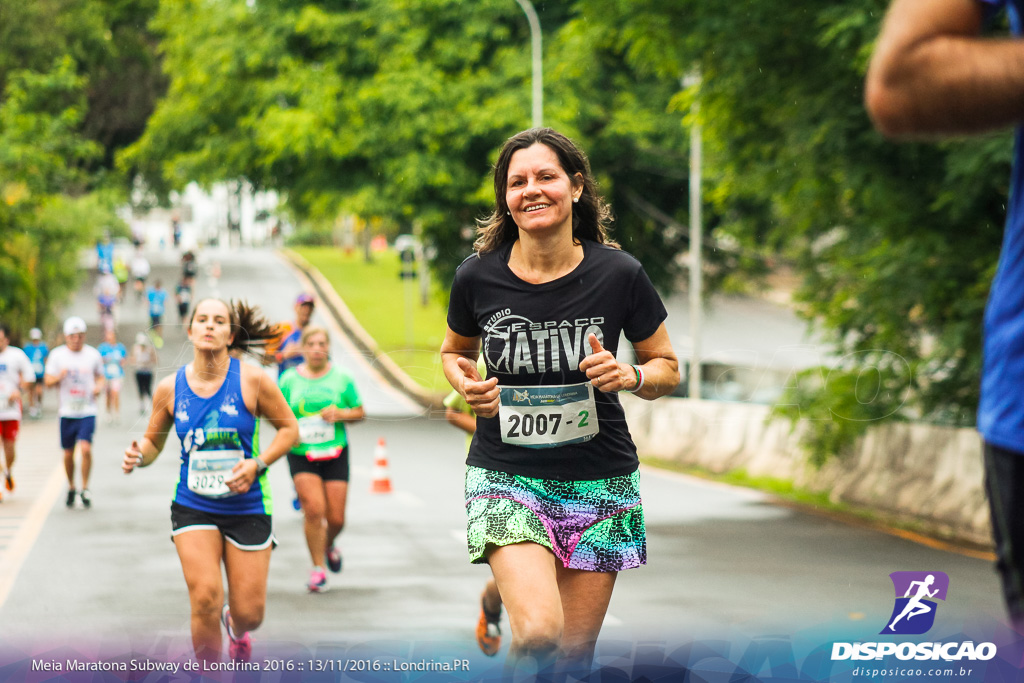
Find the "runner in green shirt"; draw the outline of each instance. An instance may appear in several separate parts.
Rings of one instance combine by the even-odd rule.
[[[366,416],[351,376],[330,362],[329,356],[330,342],[326,329],[310,326],[303,331],[300,342],[305,362],[285,372],[279,379],[281,391],[298,420],[299,440],[288,455],[289,466],[305,518],[304,530],[313,565],[307,587],[312,593],[328,590],[324,561],[333,573],[341,572],[342,557],[334,542],[343,529],[349,476],[348,444],[345,423],[360,421]]]

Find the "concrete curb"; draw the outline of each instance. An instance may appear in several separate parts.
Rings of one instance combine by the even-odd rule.
[[[303,273],[313,284],[317,294],[340,326],[359,350],[372,359],[375,367],[387,381],[425,408],[443,413],[445,394],[436,394],[425,389],[417,383],[387,355],[381,351],[380,347],[355,317],[327,279],[313,266],[296,252],[286,248],[281,248],[276,251],[293,266]]]
[[[773,406],[671,398],[663,398],[653,403],[624,395],[622,402],[639,453],[684,465],[697,466],[717,474],[741,469],[751,476],[786,480],[807,491],[827,494],[832,501],[873,512],[891,523],[908,523],[937,538],[989,550],[992,546],[988,506],[985,492],[981,439],[975,430],[913,423],[890,423],[872,427],[856,443],[847,457],[831,459],[820,468],[811,467],[799,442],[800,427],[794,430],[787,420],[772,419]]]

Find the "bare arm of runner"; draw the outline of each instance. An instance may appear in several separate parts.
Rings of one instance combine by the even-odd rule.
[[[105,374],[104,374],[102,362],[98,362],[95,370],[94,371],[94,386],[93,393],[94,397],[98,397],[102,395],[104,391],[106,382]]]
[[[449,423],[470,434],[474,434],[476,430],[476,419],[474,415],[451,408],[446,408],[445,417]]]
[[[979,36],[983,21],[983,4],[977,0],[895,0],[888,10],[867,75],[864,101],[876,127],[885,135],[895,137],[915,137],[981,132],[1011,125],[1024,119],[1024,41],[1013,39],[990,39]]]
[[[441,348],[442,363],[446,377],[453,388],[462,395],[478,417],[489,418],[497,415],[499,406],[499,393],[496,376],[485,380],[481,379],[476,367],[480,337],[464,337],[447,328],[445,338]]]
[[[672,348],[666,327],[663,322],[652,336],[632,344],[643,380],[642,386],[637,390],[639,382],[632,365],[618,362],[609,350],[604,349],[592,333],[587,339],[593,352],[581,361],[580,369],[586,373],[596,388],[605,392],[632,391],[639,397],[650,400],[666,395],[676,388],[680,380],[678,360]]]
[[[169,432],[174,422],[173,408],[175,375],[172,374],[159,382],[154,393],[153,402],[153,410],[148,423],[145,434],[140,441],[132,441],[131,445],[126,449],[122,465],[122,469],[125,474],[129,474],[137,467],[143,467],[150,464],[158,457],[164,446]]]
[[[342,422],[354,423],[365,419],[365,411],[363,406],[359,406],[354,408],[342,408],[335,406],[330,406],[319,412],[322,419],[329,423]]]
[[[67,368],[62,368],[58,374],[54,375],[48,374],[44,374],[44,384],[48,387],[52,387],[58,385],[67,376],[68,372]]]

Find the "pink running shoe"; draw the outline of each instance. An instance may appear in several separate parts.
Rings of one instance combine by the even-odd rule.
[[[311,572],[307,587],[310,592],[319,593],[326,592],[328,588],[326,575],[322,568],[314,568]]]
[[[229,656],[232,661],[247,662],[250,660],[252,651],[252,641],[250,633],[246,632],[240,637],[236,637],[231,626],[231,622],[230,611],[228,605],[224,605],[222,612],[222,622],[226,628],[229,639]]]

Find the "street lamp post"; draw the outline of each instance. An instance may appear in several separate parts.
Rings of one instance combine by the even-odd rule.
[[[539,18],[530,0],[516,0],[525,13],[527,17],[531,32],[532,54],[532,127],[541,127],[543,123],[543,85],[542,62],[542,39]]]
[[[688,382],[688,396],[693,399],[701,399],[701,338],[702,316],[702,250],[701,205],[702,134],[699,118],[699,101],[695,100],[692,109],[693,122],[691,127],[689,192],[690,226],[689,234],[690,238],[689,291],[691,341],[690,368]],[[700,84],[700,72],[691,72],[682,79],[682,86],[689,88]]]

